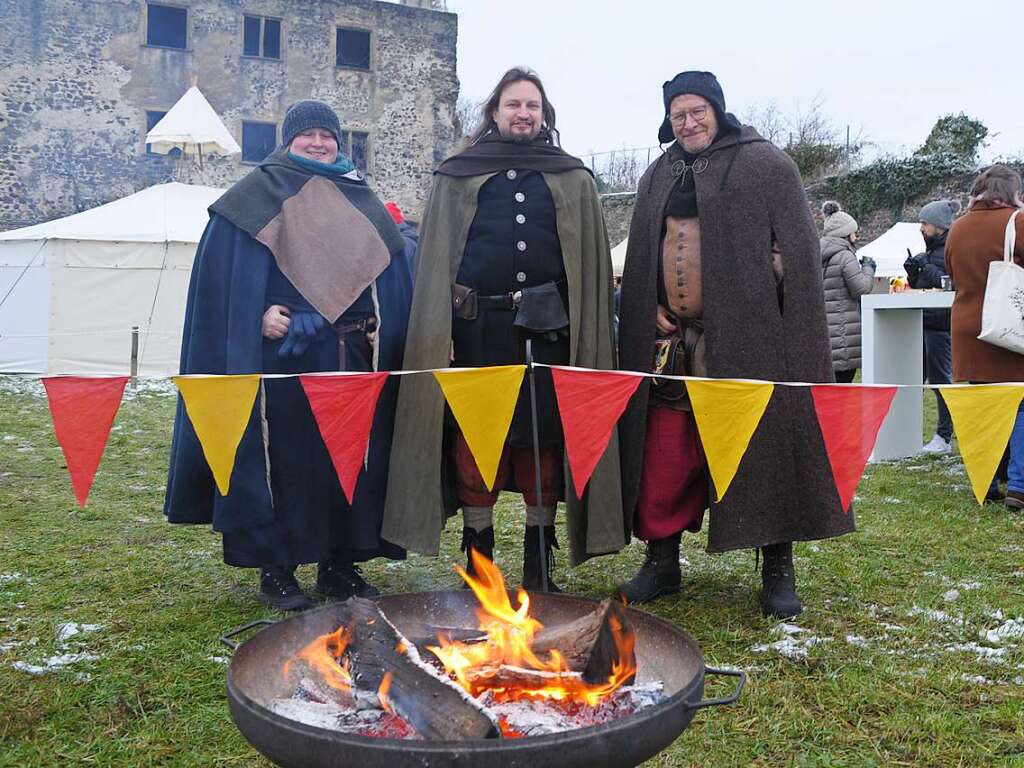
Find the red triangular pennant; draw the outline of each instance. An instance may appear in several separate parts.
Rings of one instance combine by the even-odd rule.
[[[897,388],[852,385],[844,386],[812,386],[811,392],[837,490],[844,510],[848,512],[853,496],[877,437],[881,424],[888,412]]]
[[[566,451],[577,496],[581,498],[588,482],[609,441],[612,430],[641,381],[641,377],[614,372],[577,370],[553,367],[552,372],[565,439]]]
[[[358,478],[366,452],[378,399],[389,374],[384,372],[324,376],[299,376],[300,380],[347,499],[352,505]]]
[[[46,391],[56,438],[63,452],[78,504],[84,507],[105,448],[114,419],[120,404],[128,377],[95,377],[58,376],[42,378],[42,382]]]

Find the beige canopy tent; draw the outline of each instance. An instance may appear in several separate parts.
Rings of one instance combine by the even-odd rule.
[[[130,373],[132,327],[138,327],[138,374],[143,375],[169,375],[177,372],[187,288],[196,247],[208,220],[207,208],[224,192],[220,189],[174,183],[154,186],[91,210],[30,227],[0,233],[0,372],[77,373]]]

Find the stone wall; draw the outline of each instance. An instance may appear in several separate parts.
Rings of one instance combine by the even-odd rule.
[[[287,105],[301,98],[319,98],[335,106],[344,129],[370,133],[369,180],[383,198],[394,200],[415,219],[423,208],[433,166],[447,153],[455,139],[454,114],[458,90],[456,70],[456,15],[419,7],[360,0],[161,0],[188,9],[188,49],[176,50],[146,46],[146,0],[5,0],[0,6],[0,230],[41,222],[99,205],[162,181],[177,180],[225,187],[252,169],[238,158],[207,158],[201,172],[195,162],[145,153],[146,110],[167,111],[188,88],[193,78],[240,145],[243,119],[280,124]],[[281,60],[243,58],[242,53],[243,12],[282,19]],[[361,70],[335,67],[335,30],[339,25],[371,31],[371,69]]]

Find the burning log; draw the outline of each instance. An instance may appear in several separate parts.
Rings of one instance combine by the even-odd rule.
[[[483,708],[456,685],[440,677],[420,659],[415,647],[395,629],[372,601],[352,597],[343,606],[349,617],[347,622],[351,640],[346,652],[350,663],[352,678],[356,687],[363,690],[380,691],[381,702],[385,709],[390,707],[426,739],[454,741],[500,737],[500,732],[496,724]]]
[[[541,656],[556,650],[564,657],[569,669],[581,673],[583,681],[589,683],[605,683],[612,674],[614,666],[620,659],[620,650],[615,643],[615,633],[632,636],[632,630],[627,623],[624,610],[618,602],[605,600],[595,611],[572,622],[546,627],[534,636],[532,647],[535,654]],[[629,642],[630,656],[627,661],[632,668],[637,667],[633,645]],[[635,679],[631,675],[623,684],[629,684]]]
[[[578,672],[557,672],[532,669],[506,664],[479,666],[466,671],[467,680],[478,688],[511,688],[527,690],[541,689],[568,682],[578,683],[582,681],[582,675]]]

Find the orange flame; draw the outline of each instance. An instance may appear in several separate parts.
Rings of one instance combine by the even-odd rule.
[[[521,588],[517,594],[518,607],[513,607],[501,572],[490,560],[471,549],[476,578],[457,565],[456,570],[475,594],[480,603],[477,613],[480,629],[487,633],[487,641],[477,643],[452,642],[446,636],[439,636],[439,645],[427,647],[440,660],[449,674],[473,696],[489,690],[498,700],[539,699],[562,701],[581,701],[593,707],[633,677],[636,671],[633,654],[635,637],[612,615],[610,625],[618,656],[608,680],[604,683],[592,684],[584,682],[579,674],[570,669],[564,657],[555,649],[545,658],[538,657],[532,649],[533,637],[544,626],[529,615],[529,595]],[[495,688],[488,685],[486,669],[509,665],[543,673],[543,685],[502,688]]]
[[[385,673],[378,689],[378,699],[383,709],[388,713],[392,715],[396,715],[395,709],[392,705],[388,693],[390,689],[393,674],[390,670]]]
[[[319,636],[306,646],[283,666],[283,675],[288,678],[292,663],[300,660],[306,662],[311,668],[319,673],[327,684],[336,689],[344,691],[352,691],[352,681],[348,658],[342,659],[345,650],[351,641],[351,637],[344,626],[340,626],[335,632]]]

